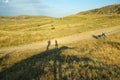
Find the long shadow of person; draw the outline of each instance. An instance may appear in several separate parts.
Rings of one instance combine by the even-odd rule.
[[[58,49],[58,42],[59,41],[55,40],[55,49]]]
[[[62,80],[62,66],[61,57],[58,47],[58,42],[59,41],[55,40],[55,48],[54,61],[54,71],[53,76],[54,74],[54,80],[57,80],[57,73],[59,77],[59,80]],[[57,61],[58,63],[58,68],[57,65]],[[58,74],[57,72],[58,69]]]
[[[62,80],[62,65],[61,56],[59,52],[58,51],[58,42],[59,41],[55,40],[55,46],[57,57],[58,62],[59,62],[58,66],[58,70],[59,80]]]
[[[48,44],[46,50],[48,51],[51,44],[51,41],[49,39]]]
[[[62,51],[67,50],[74,50],[74,48],[70,48],[66,46],[62,46],[57,49],[52,49],[48,51],[41,52],[26,59],[20,61],[11,65],[12,66],[1,71],[0,72],[0,80],[92,80],[96,79],[101,80],[110,80],[109,76],[110,77],[116,77],[116,80],[118,80],[120,72],[120,67],[116,65],[112,65],[101,62],[98,61],[88,57],[82,57],[70,55],[66,55],[62,54]],[[92,75],[93,75],[92,77],[88,75],[88,71],[89,69]],[[109,73],[106,76],[104,72],[104,71]],[[94,76],[94,73],[96,73],[98,77]],[[92,66],[91,64],[98,64],[96,66],[94,65]],[[92,63],[90,64],[87,63]],[[110,70],[112,71],[107,71]],[[101,65],[102,63],[102,67]]]
[[[57,64],[58,52],[58,44],[56,39],[55,41],[55,48],[54,61],[54,71],[53,76],[54,74],[54,80],[57,80]]]

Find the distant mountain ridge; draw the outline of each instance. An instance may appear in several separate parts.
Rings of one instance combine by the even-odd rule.
[[[82,12],[78,13],[79,14],[120,14],[120,4],[114,4],[112,5],[111,5],[100,8],[95,9]]]

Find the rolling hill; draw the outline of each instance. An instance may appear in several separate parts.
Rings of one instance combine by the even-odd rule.
[[[100,8],[95,9],[87,11],[81,12],[78,14],[120,14],[120,4],[113,4],[115,5],[111,5]]]
[[[81,15],[86,13],[87,14],[95,12],[92,10],[78,14],[73,15],[64,17],[65,18],[56,18],[41,16],[31,16],[23,15],[15,17],[0,17],[0,48],[15,46],[26,44],[29,44],[34,42],[43,41],[45,40],[57,38],[71,35],[88,31],[91,31],[99,29],[111,27],[120,25],[120,16],[117,11],[119,11],[120,5],[114,5],[106,7],[102,8],[96,10],[98,10],[97,12],[101,10],[102,11],[106,11],[110,9],[112,9],[116,10],[116,14],[108,15],[101,14],[97,15]],[[118,8],[113,8],[116,6]],[[18,36],[20,37],[17,37]]]
[[[31,16],[23,15],[15,17],[0,17],[0,80],[119,80],[120,78],[120,56],[120,28],[120,4],[115,4],[117,5],[112,5],[97,9],[91,10],[62,18],[56,18],[37,16]],[[94,39],[91,34],[101,34],[101,32],[105,32],[108,38],[104,39]],[[48,48],[47,42],[49,40],[51,41],[51,45],[49,49],[45,50],[47,46]],[[7,52],[8,51],[4,49],[6,49],[10,50],[10,48],[14,48],[14,50]],[[51,40],[55,40],[54,39],[58,41],[57,46],[56,45],[54,41]],[[82,15],[84,14],[88,14],[89,15]],[[108,31],[109,33],[111,35],[108,35]],[[97,15],[93,15],[95,14],[99,14]],[[97,33],[94,32],[96,31]]]

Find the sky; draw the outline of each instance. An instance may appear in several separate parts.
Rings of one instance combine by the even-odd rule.
[[[0,16],[13,16],[26,15],[41,16],[46,16],[57,17],[61,17],[70,15],[78,13],[84,11],[92,9],[98,8],[109,5],[114,4],[120,4],[120,0],[0,0]]]

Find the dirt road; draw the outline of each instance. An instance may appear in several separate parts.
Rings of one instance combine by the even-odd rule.
[[[63,45],[75,42],[86,39],[92,38],[92,35],[95,34],[101,34],[103,32],[107,35],[109,35],[115,33],[120,32],[120,26],[115,26],[117,27],[106,28],[98,30],[97,30],[86,32],[81,33],[72,35],[70,36],[63,37],[50,40],[51,42],[51,46],[54,45],[55,45],[55,40],[57,40],[60,45]],[[0,53],[7,53],[16,51],[20,51],[29,50],[33,49],[46,48],[47,44],[48,41],[46,40],[47,41],[32,43],[33,44],[22,45],[15,47],[10,47],[2,49],[0,49]]]

